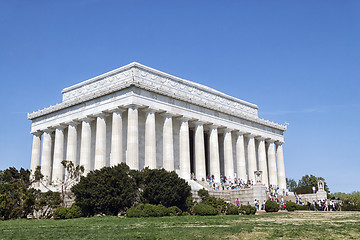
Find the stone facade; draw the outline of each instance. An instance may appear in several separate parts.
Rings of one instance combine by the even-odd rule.
[[[84,166],[85,174],[92,170],[125,162],[131,169],[154,168],[164,168],[170,171],[175,170],[183,179],[190,179],[193,172],[198,180],[213,174],[218,182],[222,174],[231,179],[238,178],[255,181],[254,173],[258,170],[262,172],[262,182],[266,185],[277,185],[282,189],[286,188],[283,148],[285,126],[259,118],[257,105],[227,95],[205,86],[172,76],[137,63],[133,63],[64,89],[62,103],[28,114],[28,118],[32,121],[31,131],[33,138],[31,161],[32,173],[38,165],[47,181],[56,183],[64,178],[64,170],[60,162],[65,159]]]

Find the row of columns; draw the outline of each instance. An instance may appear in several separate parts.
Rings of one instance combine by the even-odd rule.
[[[224,176],[233,178],[236,171],[238,178],[245,180],[254,180],[254,172],[258,170],[262,171],[262,180],[265,185],[277,185],[281,188],[286,188],[283,152],[281,143],[276,142],[276,148],[273,140],[259,137],[225,128],[223,141],[224,153]],[[42,174],[55,182],[62,180],[64,170],[61,164],[64,154],[64,129],[68,126],[66,160],[76,162],[77,150],[77,132],[76,125],[80,123],[75,121],[68,124],[55,127],[55,139],[52,165],[52,142],[51,135],[54,129],[43,130],[43,148],[41,154],[41,133],[37,132],[33,134],[33,140],[31,164],[31,169],[34,173],[37,166],[41,165]],[[112,121],[110,165],[113,166],[125,161],[131,169],[139,169],[139,126],[138,107],[134,105],[127,108],[128,115],[126,160],[122,160],[122,135],[123,129],[122,122],[122,109],[112,110]],[[91,123],[96,117],[95,158],[94,169],[100,169],[106,165],[106,115],[102,113],[91,117],[82,119],[81,124],[80,165],[84,166],[85,174],[89,173],[91,166]],[[179,162],[180,168],[179,173],[182,178],[189,179],[191,175],[189,119],[182,117],[180,121],[179,144]],[[146,116],[145,121],[145,167],[156,168],[156,134],[155,109],[145,109]],[[206,177],[206,160],[204,130],[204,123],[195,120],[194,141],[194,172],[198,180]],[[173,115],[164,112],[163,133],[163,157],[163,168],[169,171],[175,170],[174,159],[173,124]],[[209,165],[210,174],[215,176],[215,180],[220,178],[219,126],[209,125]],[[232,143],[233,131],[236,138],[235,150]],[[234,150],[235,152],[237,170],[234,169]],[[258,142],[257,150],[255,144],[255,138]]]

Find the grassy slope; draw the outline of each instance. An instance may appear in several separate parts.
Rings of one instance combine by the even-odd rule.
[[[206,217],[194,216],[151,218],[133,218],[101,217],[85,218],[69,220],[13,220],[0,222],[0,238],[3,239],[188,239],[276,239],[280,238],[307,239],[360,239],[360,212],[354,212],[319,213],[311,212],[296,212],[294,213],[285,213],[267,214],[256,216],[216,216]]]

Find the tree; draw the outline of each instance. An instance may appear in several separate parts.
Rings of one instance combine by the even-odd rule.
[[[131,174],[131,170],[124,162],[114,167],[105,167],[99,170],[91,171],[86,177],[82,176],[79,183],[73,186],[71,189],[75,196],[76,205],[80,206],[84,215],[89,216],[96,214],[117,215],[120,211],[124,211],[132,206],[136,199],[136,196],[138,189],[135,178]]]
[[[146,203],[155,204],[155,205],[160,204],[166,207],[176,206],[184,212],[187,208],[186,204],[186,200],[191,194],[191,189],[185,180],[179,177],[174,171],[170,172],[163,169],[152,169],[146,168],[141,171],[143,181],[140,187],[142,190],[141,194],[141,198],[142,202]]]
[[[360,191],[355,191],[351,193],[346,193],[338,192],[330,194],[329,193],[329,198],[331,199],[335,199],[344,201],[346,203],[351,203],[360,204]]]
[[[52,210],[56,208],[61,201],[59,193],[48,192],[42,193],[40,191],[30,187],[33,183],[30,179],[30,171],[21,168],[19,172],[16,168],[11,167],[0,172],[0,218],[5,220],[9,219],[24,218],[36,212],[38,217],[42,218],[43,217],[48,218],[52,216]]]
[[[0,218],[4,219],[4,220],[16,218],[22,218],[26,217],[31,210],[31,206],[29,206],[30,201],[32,197],[30,195],[27,191],[30,184],[29,178],[30,172],[22,168],[18,171],[15,167],[11,167],[1,172],[0,177]]]
[[[305,175],[299,180],[297,189],[298,191],[300,187],[303,187],[304,190],[305,188],[309,189],[315,186],[317,192],[318,190],[318,183],[317,185],[318,180],[323,180],[324,182],[324,187],[325,191],[330,192],[328,187],[326,183],[324,178],[320,177],[318,177],[311,175]],[[293,190],[296,192],[296,189]],[[312,193],[312,191],[308,193]]]
[[[66,206],[65,202],[66,198],[72,198],[72,193],[67,190],[72,187],[75,184],[79,182],[81,176],[84,172],[84,167],[79,165],[77,166],[76,167],[72,161],[63,160],[61,163],[64,166],[65,170],[65,175],[64,179],[60,182],[61,188],[62,207]]]
[[[296,187],[297,189],[297,184],[295,180],[291,178],[286,178],[287,188],[289,191],[293,192]]]

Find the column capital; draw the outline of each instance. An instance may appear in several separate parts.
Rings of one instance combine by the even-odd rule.
[[[265,137],[260,136],[256,136],[255,139],[260,141],[264,141],[265,139]]]
[[[236,129],[234,132],[236,135],[237,136],[243,136],[246,134],[244,132]]]
[[[176,118],[178,119],[182,122],[187,122],[191,120],[192,119],[187,117],[181,116]]]
[[[97,113],[93,115],[94,117],[99,118],[104,118],[108,116],[110,114],[108,112],[102,111],[104,112]]]
[[[265,141],[268,143],[274,143],[276,140],[270,138],[266,138]]]
[[[159,112],[159,109],[152,108],[148,107],[145,108],[141,110],[144,111],[146,113],[154,113]]]
[[[89,123],[94,120],[94,116],[92,115],[88,115],[90,116],[87,116],[83,118],[79,119],[80,121]]]
[[[43,131],[37,130],[33,132],[30,132],[32,135],[39,136],[43,134]]]
[[[55,129],[51,127],[48,128],[43,130],[43,132],[50,134],[53,132],[54,132]]]
[[[68,126],[76,127],[80,122],[78,119],[75,119],[71,121],[66,123]]]
[[[258,137],[258,135],[250,133],[244,133],[243,135],[247,137],[248,138],[255,138],[257,135]]]
[[[59,124],[61,125],[58,125],[54,127],[56,130],[61,130],[62,131],[68,126],[64,124]]]
[[[223,129],[224,133],[229,133],[230,131],[230,133],[235,130],[231,128],[225,128]]]
[[[124,105],[125,108],[129,109],[130,108],[135,109],[144,108],[145,106],[140,104],[132,103],[130,104]]]
[[[278,146],[280,146],[285,142],[281,141],[275,141],[275,144]]]
[[[219,126],[214,124],[210,124],[206,126],[210,129],[218,129],[219,127]]]
[[[105,112],[110,114],[113,113],[121,113],[127,110],[125,109],[120,106],[119,107],[111,108],[103,112]]]
[[[164,112],[160,114],[162,117],[167,118],[173,118],[174,116],[175,115],[168,112]]]

